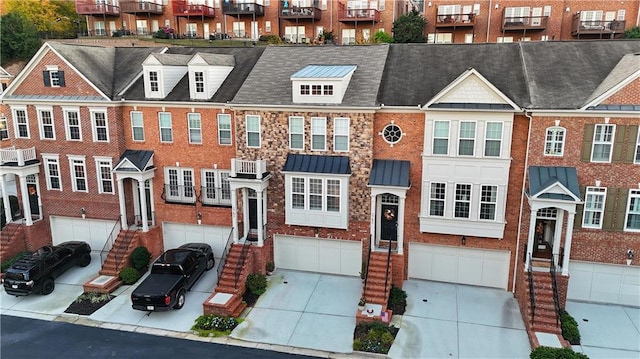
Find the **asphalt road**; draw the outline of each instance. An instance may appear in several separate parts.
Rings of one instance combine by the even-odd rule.
[[[133,358],[137,359],[188,358],[266,358],[299,359],[312,357],[282,353],[250,348],[239,347],[137,333],[91,327],[60,322],[46,321],[4,315],[0,317],[0,359],[25,358],[62,358],[66,359],[79,358]]]

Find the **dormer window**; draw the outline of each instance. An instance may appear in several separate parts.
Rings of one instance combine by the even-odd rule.
[[[149,73],[149,77],[150,91],[153,92],[157,92],[159,91],[158,72],[154,71],[150,71]]]
[[[323,94],[326,96],[332,96],[333,94],[333,85],[324,85],[324,90]]]
[[[293,100],[294,103],[313,103],[336,104],[341,103],[352,76],[358,66],[352,65],[308,65],[291,76]]]
[[[64,71],[60,71],[56,65],[51,65],[47,66],[45,71],[43,71],[43,80],[45,87],[65,87]]]
[[[300,94],[303,95],[309,95],[310,93],[310,86],[308,85],[300,85]]]
[[[196,93],[204,93],[204,73],[202,72],[195,72],[194,76],[195,88]]]

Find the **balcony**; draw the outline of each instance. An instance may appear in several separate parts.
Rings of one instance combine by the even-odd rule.
[[[118,6],[105,4],[97,4],[96,1],[98,0],[87,0],[83,1],[79,0],[76,0],[76,10],[77,14],[82,15],[96,15],[115,16],[119,16],[120,12],[120,8]]]
[[[174,15],[178,17],[208,17],[212,18],[215,17],[215,13],[214,8],[209,6],[198,4],[189,4],[189,0],[175,0],[171,2]]]
[[[10,147],[8,148],[0,149],[0,165],[13,166],[22,166],[34,164],[40,162],[37,160],[35,147],[30,148],[26,149],[17,149],[14,147]]]
[[[447,14],[437,15],[435,24],[436,28],[459,27],[473,27],[475,24],[475,14],[471,13],[466,14]]]
[[[195,204],[196,198],[195,187],[191,186],[177,185],[169,184],[165,184],[163,193],[162,198],[168,203]]]
[[[289,1],[280,1],[279,10],[279,16],[281,19],[296,20],[321,20],[321,11],[319,7],[319,1],[315,0],[313,6],[309,7],[304,7],[290,6]]]
[[[380,14],[378,10],[373,8],[369,9],[345,9],[343,8],[338,10],[338,21],[343,22],[354,22],[363,21],[372,22],[376,22],[376,23],[380,21]]]
[[[231,15],[240,16],[245,15],[264,16],[264,6],[260,4],[254,3],[244,3],[224,2],[222,5],[222,10],[224,15]]]
[[[203,205],[216,206],[231,206],[231,191],[229,187],[210,187],[202,186],[201,191],[200,200]]]
[[[266,169],[266,160],[245,160],[234,158],[231,162],[231,166],[230,177],[234,178],[257,179],[263,179],[268,173]]]
[[[621,34],[625,32],[626,24],[626,20],[591,20],[585,21],[580,19],[580,13],[574,15],[572,25],[572,36],[591,35],[606,35],[613,38],[616,34]]]
[[[524,31],[529,30],[533,31],[542,30],[546,29],[548,20],[548,16],[541,16],[509,17],[503,16],[502,31]]]
[[[121,12],[131,14],[163,14],[163,5],[159,4],[149,1],[121,1],[120,4]]]

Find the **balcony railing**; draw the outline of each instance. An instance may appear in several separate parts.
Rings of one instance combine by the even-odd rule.
[[[200,200],[203,205],[210,205],[217,206],[215,205],[224,206],[231,206],[231,191],[229,187],[224,188],[218,187],[212,187],[202,186]]]
[[[178,203],[195,204],[196,200],[195,186],[173,185],[169,184],[165,184],[162,198],[167,202],[174,203]]]
[[[475,14],[471,13],[466,14],[446,14],[436,16],[436,27],[473,27],[475,24]]]
[[[544,30],[547,26],[548,16],[528,16],[526,17],[503,17],[503,21],[502,30],[506,31],[517,30]]]
[[[254,179],[262,179],[265,173],[267,172],[266,167],[266,160],[252,160],[232,159],[231,164],[231,168],[230,177],[238,177]]]
[[[316,0],[313,2],[313,6],[308,7],[304,7],[292,6],[289,1],[280,1],[279,10],[279,17],[283,19],[302,20],[308,19],[321,20],[321,11],[319,8],[319,2],[320,1]]]
[[[587,34],[588,35],[596,35],[601,34],[611,35],[620,34],[625,32],[626,24],[626,20],[581,20],[579,13],[574,15],[572,25],[572,35],[574,36]]]
[[[207,17],[215,17],[215,9],[209,6],[198,4],[189,4],[189,0],[174,0],[172,3],[172,7],[174,15],[178,17],[200,16]]]
[[[123,13],[136,14],[140,13],[149,14],[163,14],[163,5],[149,1],[121,1],[120,4],[121,12]]]
[[[380,22],[380,14],[378,10],[373,8],[369,9],[346,9],[343,7],[338,10],[338,21],[343,22],[371,21],[376,22]]]
[[[29,164],[37,162],[36,153],[35,147],[30,148],[26,149],[15,149],[15,147],[0,149],[0,165],[11,164],[9,165],[25,166],[25,164]]]
[[[115,16],[119,16],[120,12],[119,6],[104,4],[98,4],[92,0],[87,1],[76,1],[76,13],[80,15],[100,15]]]
[[[228,15],[247,15],[264,16],[264,6],[260,4],[254,3],[244,3],[224,2],[222,5],[223,14]]]

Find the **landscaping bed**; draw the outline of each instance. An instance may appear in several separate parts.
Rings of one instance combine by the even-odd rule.
[[[78,297],[64,312],[67,313],[83,315],[90,315],[92,314],[106,304],[116,296],[112,295],[92,292],[85,292]]]

